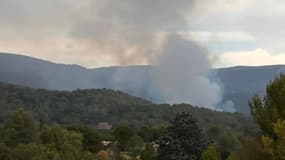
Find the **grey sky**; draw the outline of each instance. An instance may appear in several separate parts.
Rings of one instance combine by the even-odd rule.
[[[75,63],[90,67],[114,65],[151,64],[156,62],[167,34],[179,32],[185,37],[195,41],[208,48],[210,58],[215,59],[213,66],[246,65],[255,65],[285,63],[285,48],[283,43],[285,35],[284,29],[285,25],[285,2],[280,0],[205,0],[199,1],[179,0],[175,1],[171,0],[126,0],[122,1],[114,0],[52,0],[48,1],[40,0],[0,0],[0,51],[5,52],[11,52],[28,55],[62,63]],[[258,58],[248,61],[253,55]]]

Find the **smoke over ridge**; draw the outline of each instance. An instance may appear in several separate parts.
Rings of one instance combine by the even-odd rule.
[[[60,44],[64,49],[63,53],[70,51],[66,55],[71,56],[77,52],[82,53],[86,53],[87,59],[90,59],[90,63],[104,61],[109,61],[121,65],[143,64],[154,65],[156,69],[152,73],[153,85],[147,86],[142,82],[141,77],[133,77],[137,83],[133,83],[129,86],[133,89],[147,88],[146,94],[153,96],[159,96],[157,99],[171,103],[177,103],[186,102],[196,105],[214,108],[222,99],[222,89],[218,83],[210,81],[208,77],[210,66],[207,50],[195,42],[185,38],[179,33],[191,29],[191,19],[192,13],[196,8],[197,0],[126,0],[122,1],[116,0],[84,0],[80,1],[72,0],[56,0],[51,3],[47,1],[39,2],[35,0],[29,0],[31,6],[26,5],[29,3],[19,2],[25,6],[22,9],[17,0],[0,0],[2,7],[0,5],[0,10],[5,9],[2,14],[4,21],[14,24],[18,23],[17,19],[21,20],[20,23],[22,28],[26,29],[30,26],[35,26],[39,30],[44,29],[45,34],[53,33],[58,28],[64,28],[64,33],[58,34],[64,37],[64,44]],[[112,88],[120,89],[121,81],[124,74],[114,72]],[[47,39],[45,44],[54,45],[54,41]],[[52,8],[52,14],[50,9],[40,9],[46,7]],[[39,40],[43,37],[40,35],[36,35]],[[31,34],[23,32],[23,35],[28,34],[27,39]],[[38,13],[32,12],[35,7]],[[12,12],[5,8],[13,8]],[[34,25],[35,21],[40,23],[38,25]],[[54,17],[48,17],[51,13]],[[37,44],[37,38],[33,41]]]
[[[86,9],[90,16],[83,19],[74,25],[72,35],[77,38],[87,39],[97,46],[101,47],[104,54],[113,53],[118,54],[121,65],[127,62],[144,63],[154,65],[156,69],[152,74],[153,80],[160,94],[158,99],[171,103],[179,103],[183,102],[213,108],[222,100],[222,90],[218,83],[212,82],[208,79],[210,65],[207,50],[193,41],[185,39],[179,32],[191,27],[187,20],[187,16],[191,15],[191,10],[195,8],[195,0],[182,0],[178,1],[166,0],[159,0],[155,1],[149,0],[136,0],[116,1],[112,0],[100,1],[95,1]],[[114,88],[120,88],[120,76],[125,76],[118,73],[114,77]],[[146,87],[144,83],[140,83],[140,79],[137,79],[135,84],[129,87],[136,89]],[[157,91],[152,86],[148,86],[148,94],[155,96]]]

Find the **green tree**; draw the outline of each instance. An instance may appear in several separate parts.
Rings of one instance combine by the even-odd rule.
[[[20,144],[15,147],[11,152],[11,160],[49,160],[48,155],[48,151],[46,147],[40,144],[32,143],[28,144]]]
[[[37,122],[36,122],[30,114],[26,112],[21,109],[19,109],[11,114],[8,119],[5,123],[3,129],[2,138],[8,146],[15,146],[18,144],[25,144],[29,143],[36,142],[39,140],[39,130]]]
[[[142,160],[156,160],[157,158],[157,154],[155,149],[153,145],[154,144],[147,144],[146,143],[145,148],[142,152],[140,157],[141,159]]]
[[[66,160],[64,159],[73,160],[79,160],[83,157],[91,158],[88,152],[83,152],[82,149],[82,142],[83,138],[81,134],[77,132],[71,131],[68,130],[57,125],[55,125],[50,128],[45,128],[41,135],[41,137],[43,144],[47,146],[51,153],[51,155],[50,153],[51,159],[60,160]]]
[[[206,148],[206,145],[203,133],[202,132],[197,123],[197,120],[192,117],[193,116],[188,113],[183,113],[177,115],[172,125],[168,129],[167,133],[158,140],[158,146],[159,144],[158,153],[158,160],[200,160],[202,155],[203,150]]]
[[[264,135],[259,135],[244,142],[241,148],[237,153],[238,158],[242,160],[285,160],[285,120],[285,75],[281,74],[268,84],[266,88],[266,95],[263,97],[256,96],[251,99],[249,103],[251,110],[252,115],[262,131]]]
[[[10,160],[11,149],[6,146],[5,144],[1,143],[0,144],[0,160]]]
[[[144,146],[144,142],[142,138],[140,136],[136,135],[133,136],[128,140],[126,148],[128,152],[130,152],[135,156],[139,155],[141,151],[142,151]]]
[[[275,80],[268,84],[266,88],[266,94],[264,97],[256,96],[252,98],[249,102],[249,103],[251,110],[252,115],[260,127],[263,132],[267,135],[274,136],[276,136],[273,130],[273,124],[277,122],[277,120],[281,119],[285,119],[285,75],[282,74],[275,78]]]
[[[101,143],[102,139],[98,132],[93,128],[81,125],[73,125],[66,128],[71,131],[75,131],[81,133],[83,137],[83,143],[82,145],[83,149],[91,152],[96,153],[102,149],[103,149],[103,147]]]
[[[271,155],[266,152],[265,153],[264,147],[259,136],[254,137],[246,138],[243,142],[239,150],[235,153],[237,159],[242,160],[270,160]]]
[[[240,145],[239,136],[238,134],[231,129],[218,126],[214,126],[214,127],[209,128],[206,133],[208,140],[214,143],[217,149],[221,155],[221,159],[223,159],[227,158],[230,154],[232,152],[236,151]]]
[[[214,146],[210,145],[211,146],[208,146],[207,150],[205,150],[202,154],[202,160],[220,160],[221,158],[220,154]]]
[[[285,121],[283,120],[278,120],[277,122],[273,124],[274,132],[275,133],[277,137],[274,140],[272,137],[266,136],[262,136],[261,140],[264,147],[265,152],[269,154],[270,155],[272,160],[285,160]]]
[[[134,131],[130,128],[126,126],[119,126],[121,127],[117,127],[114,131],[113,133],[115,140],[117,140],[119,144],[119,147],[122,148],[120,149],[124,151],[126,149],[127,145],[128,142],[130,138],[134,135]]]
[[[156,141],[160,136],[163,131],[163,128],[145,127],[147,126],[143,127],[139,130],[138,135],[144,139],[144,141],[149,143],[152,142]]]

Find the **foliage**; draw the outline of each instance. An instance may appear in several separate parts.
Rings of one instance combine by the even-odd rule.
[[[142,151],[141,156],[141,160],[156,160],[157,158],[156,150],[155,149],[153,144],[146,144],[145,147],[146,148]]]
[[[43,154],[43,160],[46,153],[49,159],[58,160],[76,160],[81,159],[85,160],[94,159],[99,150],[107,150],[111,159],[118,159],[120,156],[120,151],[126,151],[128,158],[134,159],[139,157],[143,160],[148,160],[161,159],[165,160],[178,158],[182,160],[187,159],[193,160],[202,158],[202,152],[207,145],[205,142],[202,132],[206,130],[208,141],[213,142],[221,154],[221,158],[223,159],[239,146],[239,137],[245,135],[249,129],[254,131],[256,127],[251,120],[237,113],[230,113],[214,111],[208,109],[195,107],[187,104],[172,105],[164,104],[156,104],[119,92],[105,89],[93,90],[59,91],[50,91],[39,89],[34,89],[0,83],[0,122],[7,121],[0,128],[0,151],[5,151],[5,154],[0,153],[0,158],[10,160],[12,153],[17,148],[18,155],[32,153],[28,149],[38,145],[39,153]],[[115,129],[110,131],[105,131],[97,130],[93,128],[98,122],[108,122],[113,125]],[[114,142],[107,146],[102,146],[101,141],[104,140]],[[157,153],[155,146],[150,143],[158,142],[160,146]],[[21,149],[23,145],[27,145],[27,150]],[[213,127],[218,124],[218,129]],[[191,113],[191,116],[183,112]],[[23,109],[18,110],[20,105]],[[13,111],[12,115],[8,116]]]
[[[95,153],[99,151],[102,147],[101,141],[103,140],[100,134],[93,128],[81,125],[72,125],[67,127],[68,130],[77,132],[81,133],[83,137],[83,141],[82,146],[84,150],[89,151]]]
[[[48,159],[57,160],[92,160],[92,154],[86,150],[82,148],[83,139],[81,133],[73,131],[70,131],[58,125],[54,125],[50,127],[45,125],[43,127],[39,128],[37,124],[40,124],[32,118],[28,113],[22,110],[18,110],[10,115],[9,119],[4,123],[4,127],[0,131],[1,139],[4,140],[0,145],[0,160],[50,160]]]
[[[143,139],[139,136],[137,135],[132,136],[129,140],[128,140],[126,148],[128,152],[130,152],[134,155],[139,155],[142,151],[144,147],[144,143]]]
[[[122,151],[126,150],[127,146],[128,143],[131,137],[134,136],[135,133],[134,132],[132,129],[126,126],[119,126],[121,127],[117,127],[114,131],[113,134],[115,138],[118,142],[120,147]]]
[[[263,134],[254,137],[244,142],[241,148],[237,153],[238,158],[242,160],[285,160],[285,114],[285,98],[285,75],[281,74],[280,76],[276,77],[276,79],[266,86],[266,95],[262,98],[258,96],[253,97],[250,102],[251,111],[254,118],[260,127]]]
[[[159,145],[158,152],[158,160],[178,160],[176,159],[183,160],[200,160],[202,155],[203,150],[206,148],[206,144],[202,131],[197,124],[197,120],[187,113],[184,113],[177,115],[172,125],[172,126],[169,127],[167,132],[164,136],[159,139],[158,144]]]
[[[280,119],[284,119],[285,115],[285,84],[285,75],[282,74],[275,78],[275,80],[268,84],[266,88],[266,96],[262,98],[263,97],[256,96],[251,99],[249,103],[251,109],[252,115],[260,127],[261,129],[266,135],[275,136],[273,128],[273,123],[275,123]]]
[[[209,128],[206,133],[206,137],[207,137],[209,142],[210,140],[216,147],[219,153],[221,153],[221,157],[222,159],[226,159],[230,154],[230,153],[235,151],[236,150],[237,150],[240,145],[240,142],[239,137],[241,136],[231,129],[222,127],[220,126],[214,126],[210,128]]]
[[[236,155],[238,159],[243,160],[270,160],[270,155],[264,151],[264,148],[262,143],[260,139],[260,137],[256,136],[258,137],[254,137],[246,138],[243,142],[240,149],[239,149],[235,155]]]
[[[29,113],[25,112],[21,109],[19,109],[10,115],[8,119],[4,125],[3,130],[1,136],[8,146],[15,146],[18,144],[24,144],[28,143],[37,142],[39,136],[38,133],[38,126],[36,122],[33,118]]]
[[[217,147],[215,147],[211,145],[202,153],[202,160],[220,160],[221,158],[220,154],[219,153],[216,148]]]
[[[256,128],[251,120],[237,113],[230,113],[213,111],[208,109],[195,107],[187,104],[172,105],[164,104],[154,104],[148,101],[133,97],[121,92],[104,89],[95,89],[68,91],[51,91],[40,89],[35,89],[2,83],[0,83],[0,123],[7,119],[8,115],[20,107],[34,115],[42,123],[46,123],[50,124],[54,123],[65,124],[81,124],[95,126],[100,122],[108,122],[115,127],[122,125],[127,125],[136,130],[149,125],[153,131],[149,137],[140,135],[143,139],[147,139],[148,143],[158,138],[156,131],[152,128],[160,128],[163,126],[168,126],[175,117],[175,115],[184,112],[190,112],[197,120],[202,129],[206,129],[214,125],[218,124],[227,128],[230,128],[237,132],[241,132],[241,135],[248,128],[252,129]]]
[[[42,141],[52,152],[56,152],[59,153],[54,155],[53,159],[60,157],[60,159],[66,158],[67,159],[79,159],[81,155],[82,139],[83,141],[82,135],[79,133],[73,131],[69,131],[57,125],[45,129],[41,136]]]
[[[2,143],[0,143],[0,160],[9,160],[10,158],[11,152],[12,152],[9,147]]]
[[[150,142],[148,143],[156,141],[159,137],[165,130],[165,127],[159,127],[161,128],[155,127],[143,126],[145,127],[140,128],[139,132],[138,130],[138,135],[143,138],[143,140],[146,142]]]
[[[277,135],[276,139],[274,139],[268,136],[262,136],[261,140],[264,147],[265,152],[269,154],[270,155],[272,160],[276,160],[274,159],[281,160],[285,160],[285,121],[283,120],[278,120],[277,122],[273,124],[274,133]]]
[[[11,159],[20,160],[49,160],[49,155],[48,150],[44,145],[32,143],[28,143],[30,144],[20,144],[15,147],[11,152],[11,156],[10,154]]]

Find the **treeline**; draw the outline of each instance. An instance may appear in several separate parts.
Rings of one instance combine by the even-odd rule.
[[[119,126],[112,130],[98,130],[90,126],[74,124],[66,125],[53,124],[49,125],[34,119],[31,114],[21,109],[9,114],[8,119],[4,122],[0,129],[0,160],[166,160],[187,159],[199,160],[204,157],[203,155],[208,153],[207,146],[211,144],[216,144],[214,152],[228,155],[238,147],[233,145],[238,143],[233,141],[237,138],[232,135],[225,139],[230,146],[226,145],[216,137],[212,139],[206,138],[207,136],[198,124],[196,119],[190,113],[179,113],[169,126],[160,128],[144,127],[138,130],[134,130],[127,126]],[[216,127],[212,133],[213,134],[218,131]],[[221,148],[218,149],[218,144]],[[212,156],[211,151],[209,156]],[[219,136],[223,136],[221,133]]]
[[[203,129],[208,129],[214,126],[230,129],[242,134],[255,126],[252,120],[237,113],[230,113],[213,111],[208,109],[195,107],[187,104],[172,105],[164,104],[154,104],[148,101],[139,98],[133,97],[121,92],[104,89],[80,90],[70,91],[51,91],[40,89],[35,89],[14,85],[0,83],[0,123],[4,121],[11,112],[15,111],[19,107],[32,113],[35,118],[48,124],[56,123],[63,124],[74,124],[74,123],[94,126],[101,122],[108,122],[114,126],[125,125],[132,127],[130,128],[138,129],[145,126],[154,126],[159,127],[164,126],[168,126],[177,113],[190,112],[198,121],[198,122]]]
[[[0,140],[0,160],[75,160],[79,159],[94,160],[285,160],[285,75],[280,75],[266,86],[266,93],[265,97],[254,96],[249,102],[253,120],[236,113],[229,113],[213,111],[208,109],[195,107],[186,104],[172,105],[163,104],[159,105],[119,92],[105,89],[95,90],[78,90],[70,92],[62,91],[50,91],[5,84],[0,85],[0,114],[1,119]],[[99,130],[94,127],[99,122],[108,122],[115,126],[110,130]]]
[[[99,131],[91,127],[80,125],[74,125],[62,126],[58,124],[48,125],[35,120],[29,113],[20,109],[11,114],[0,129],[0,160],[112,160],[110,159],[119,160],[140,157],[141,160],[156,160],[156,153],[153,142],[147,142],[158,138],[154,137],[160,134],[153,135],[150,131],[145,140],[130,128],[126,126],[121,126],[111,131]]]
[[[257,95],[252,98],[249,102],[250,109],[253,117],[260,129],[260,131],[253,134],[247,136],[243,136],[241,140],[241,145],[229,155],[228,160],[285,160],[285,75],[282,74],[273,81],[269,83],[266,87],[266,95],[263,97]],[[203,160],[218,160],[222,159],[219,152],[217,150],[214,143],[202,154]]]

